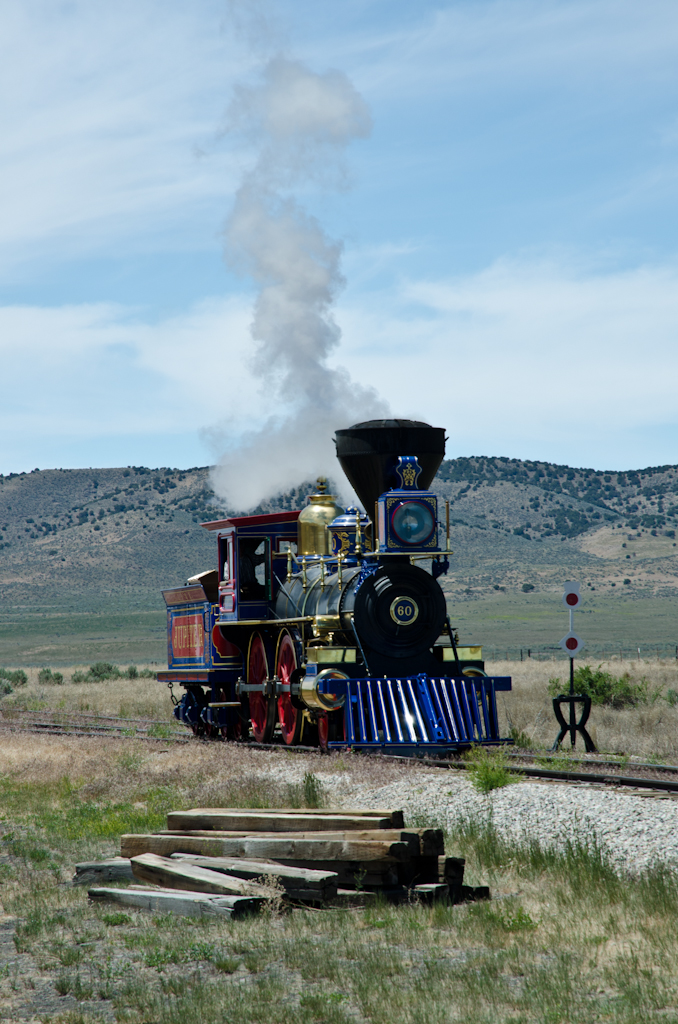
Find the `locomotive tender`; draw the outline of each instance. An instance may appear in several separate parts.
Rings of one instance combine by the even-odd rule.
[[[429,488],[445,453],[445,430],[411,420],[375,420],[335,432],[338,461],[367,512],[339,507],[321,479],[304,510],[230,518],[201,524],[216,535],[219,568],[193,576],[184,586],[163,592],[168,615],[168,670],[157,675],[170,686],[176,718],[201,736],[269,743],[279,734],[284,744],[390,750],[405,753],[450,751],[474,743],[501,743],[495,692],[512,688],[510,677],[486,677],[480,647],[460,646],[447,614],[445,598],[437,579],[449,569],[449,504],[446,508],[446,547],[439,547],[438,500]],[[172,691],[175,684],[186,691],[178,700]]]

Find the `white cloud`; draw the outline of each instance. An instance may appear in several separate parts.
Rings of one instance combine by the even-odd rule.
[[[448,456],[477,453],[552,459],[572,464],[616,468],[678,462],[678,417],[675,400],[678,371],[678,265],[646,266],[620,273],[554,263],[511,262],[506,259],[477,274],[437,281],[410,281],[397,292],[346,300],[337,313],[344,336],[333,363],[346,367],[357,382],[379,388],[396,415],[420,418],[448,428]],[[135,311],[113,306],[84,306],[53,309],[7,308],[0,310],[0,355],[4,384],[0,432],[18,432],[34,445],[29,463],[42,465],[41,442],[88,437],[105,449],[110,438],[125,435],[138,452],[148,437],[157,461],[178,465],[177,446],[198,445],[199,433],[225,419],[242,432],[258,428],[272,414],[286,411],[278,400],[274,407],[249,368],[251,310],[248,298],[203,301],[186,314],[149,325]],[[164,455],[157,434],[167,433]],[[326,419],[319,407],[318,424]]]
[[[652,266],[608,273],[553,263],[523,263],[503,260],[479,273],[441,281],[404,283],[397,295],[383,295],[367,309],[353,305],[339,316],[345,339],[343,358],[360,381],[377,381],[395,411],[446,426],[450,437],[449,454],[506,454],[516,457],[545,457],[587,465],[625,466],[678,461],[678,417],[675,400],[678,375],[678,265]]]
[[[165,431],[172,434],[178,431],[194,436],[226,409],[245,426],[252,426],[264,412],[265,400],[247,369],[249,311],[242,299],[203,302],[186,314],[154,324],[144,323],[135,311],[111,305],[85,305],[56,308],[10,307],[0,308],[0,361],[3,377],[3,402],[0,408],[0,432],[8,438],[19,432],[24,443],[32,437],[38,462],[42,439],[101,438],[124,435],[132,439]],[[5,446],[4,459],[11,459],[10,445]]]
[[[224,155],[199,160],[195,149],[212,137],[226,102],[230,77],[244,62],[227,33],[220,33],[216,7],[207,0],[190,4],[121,1],[111,4],[78,0],[66,6],[36,0],[9,0],[3,6],[3,29],[0,39],[0,156],[3,166],[3,185],[0,195],[0,220],[3,226],[0,267],[62,247],[69,255],[109,248],[117,238],[138,239],[145,234],[180,226],[191,235],[190,221],[198,219],[200,206],[218,197],[222,207],[231,187],[231,172]]]
[[[647,0],[642,5],[633,0],[480,0],[421,6],[415,18],[379,19],[371,24],[365,19],[330,38],[333,51],[340,53],[361,87],[374,94],[411,97],[438,87],[447,90],[453,83],[477,91],[495,91],[500,83],[514,90],[533,85],[535,78],[566,84],[570,95],[594,81],[605,88],[612,84],[629,89],[658,86],[666,71],[675,76],[675,59],[678,48],[678,27],[673,0]]]

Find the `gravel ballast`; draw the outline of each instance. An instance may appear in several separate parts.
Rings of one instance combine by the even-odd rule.
[[[406,822],[421,823],[429,821],[449,830],[464,819],[492,820],[499,834],[510,840],[537,839],[544,847],[557,847],[574,838],[590,842],[595,838],[620,868],[635,873],[659,860],[678,869],[678,800],[609,790],[585,784],[546,784],[538,782],[517,782],[483,795],[475,790],[467,776],[452,771],[409,768],[390,781],[379,779],[379,784],[370,786],[368,773],[364,769],[359,772],[360,778],[353,778],[350,770],[339,773],[318,771],[316,766],[316,772],[327,792],[331,805],[381,808],[391,807],[404,809]],[[294,781],[288,771],[301,779],[310,766],[289,766],[285,776]]]

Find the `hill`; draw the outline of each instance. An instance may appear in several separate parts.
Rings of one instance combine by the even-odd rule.
[[[151,653],[159,660],[164,656],[164,606],[159,592],[214,564],[214,541],[198,524],[228,514],[211,491],[208,468],[185,469],[130,467],[115,469],[51,470],[0,476],[0,664],[25,660],[87,660],[93,648],[115,660]],[[668,602],[672,609],[678,596],[678,552],[675,535],[678,513],[678,466],[666,466],[622,473],[609,473],[527,461],[482,457],[444,461],[433,487],[450,505],[453,558],[449,576],[442,580],[456,620],[466,624],[485,619],[486,643],[537,646],[534,630],[525,633],[524,607],[556,603],[562,580],[581,577],[599,605],[613,599],[617,617],[623,604],[643,602],[648,617],[634,624],[632,642],[646,637],[653,622],[656,643],[675,643],[674,626],[662,625],[653,601]],[[306,484],[270,500],[254,511],[300,507],[311,486]],[[511,626],[510,605],[524,626]]]

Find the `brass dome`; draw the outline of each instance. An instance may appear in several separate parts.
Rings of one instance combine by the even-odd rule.
[[[345,511],[337,503],[334,495],[326,493],[327,478],[319,477],[317,481],[317,491],[309,496],[309,503],[302,511],[298,520],[298,556],[331,555],[331,535],[327,528],[331,522]]]

